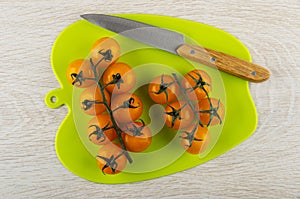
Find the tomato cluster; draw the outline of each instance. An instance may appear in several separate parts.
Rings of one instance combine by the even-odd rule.
[[[149,85],[148,90],[149,96],[155,103],[162,104],[166,104],[164,116],[166,121],[165,123],[169,128],[182,131],[181,141],[184,149],[189,153],[194,154],[198,154],[204,151],[208,144],[209,144],[210,138],[207,127],[221,124],[224,117],[224,105],[218,100],[209,96],[212,85],[211,77],[203,70],[192,70],[186,74],[181,81],[175,74],[169,75],[164,74],[153,79]]]
[[[120,47],[117,41],[111,38],[105,37],[95,42],[90,51],[89,58],[76,60],[70,63],[67,70],[67,80],[75,87],[84,88],[80,96],[80,106],[83,112],[93,117],[88,123],[86,132],[89,139],[92,143],[103,146],[99,150],[96,160],[99,167],[104,174],[114,174],[118,173],[124,169],[128,161],[131,162],[132,160],[128,152],[140,152],[145,150],[150,146],[152,139],[152,133],[143,120],[139,119],[143,111],[143,104],[140,98],[135,94],[130,92],[135,85],[136,81],[135,73],[127,63],[117,62],[120,55]]]
[[[143,104],[141,99],[135,94],[131,92],[136,83],[136,77],[134,72],[128,64],[118,61],[120,54],[120,47],[117,41],[111,38],[105,37],[95,42],[90,51],[89,58],[76,60],[70,63],[67,70],[67,79],[74,87],[83,89],[80,96],[80,106],[83,112],[88,115],[93,117],[86,126],[86,133],[90,141],[94,144],[101,146],[96,157],[96,162],[104,174],[115,174],[120,172],[126,167],[127,161],[131,164],[132,160],[128,152],[140,152],[146,150],[150,145],[152,141],[152,134],[150,129],[141,118],[143,110]],[[194,70],[189,72],[180,80],[176,74],[163,74],[153,79],[149,85],[148,90],[149,96],[155,103],[166,105],[164,115],[166,121],[165,123],[169,128],[182,131],[181,142],[183,147],[188,153],[197,154],[203,152],[210,142],[210,138],[208,127],[214,125],[221,124],[224,117],[224,107],[220,100],[210,97],[212,82],[210,76],[205,72],[201,70]]]

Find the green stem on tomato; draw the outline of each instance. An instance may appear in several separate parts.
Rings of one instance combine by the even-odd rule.
[[[102,96],[104,107],[105,105],[106,110],[109,114],[110,118],[112,122],[113,127],[115,130],[117,134],[119,141],[124,152],[123,152],[127,159],[128,159],[129,163],[132,163],[133,161],[129,154],[122,138],[122,131],[118,126],[113,116],[113,113],[108,104],[105,96],[104,89],[105,91],[105,86],[102,86],[99,80],[98,74],[97,73],[97,69],[96,71],[98,64],[106,58],[104,57],[103,56],[94,66],[94,64],[91,58],[90,59],[90,63],[96,80],[98,80],[99,81],[96,81],[99,88],[100,92]]]
[[[196,130],[199,124],[202,128],[203,126],[203,125],[198,114],[198,111],[196,111],[191,101],[186,92],[186,90],[182,85],[180,81],[175,73],[172,73],[173,78],[174,76],[175,81],[179,87],[181,91],[183,94],[183,96],[189,107],[190,107],[194,114],[196,118],[197,122],[197,123],[193,129],[191,133],[192,134],[192,138],[194,139]]]

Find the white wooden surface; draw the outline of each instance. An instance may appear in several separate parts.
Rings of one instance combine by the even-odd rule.
[[[220,0],[213,3],[209,1],[143,0],[139,1],[125,0],[113,0],[99,1],[91,0],[67,2],[63,1],[0,1],[0,27],[1,103],[0,166],[0,198],[145,198],[285,198],[300,198],[300,154],[300,53],[299,49],[300,15],[300,4],[298,0],[284,1],[232,1]],[[78,19],[80,14],[92,12],[97,13],[148,13],[168,15],[194,20],[218,27],[236,36],[248,46],[255,62],[271,70],[272,76],[269,81],[259,84],[251,84],[251,90],[259,115],[259,125],[254,135],[236,148],[216,159],[198,167],[166,177],[132,184],[116,185],[102,185],[89,182],[74,175],[62,166],[56,156],[54,147],[55,133],[59,125],[67,113],[66,106],[56,110],[49,109],[44,105],[43,98],[47,92],[59,86],[52,72],[49,59],[52,44],[61,30]]]

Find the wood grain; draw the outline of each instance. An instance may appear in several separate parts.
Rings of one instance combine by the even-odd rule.
[[[96,1],[92,0],[70,2],[59,0],[47,1],[0,1],[0,32],[1,94],[0,174],[0,198],[179,198],[300,198],[300,191],[300,122],[300,61],[299,42],[300,18],[299,14],[300,6],[298,0],[270,1],[207,1],[143,0],[139,1],[123,0]],[[56,156],[54,147],[55,133],[68,111],[66,106],[56,110],[45,107],[43,99],[46,93],[60,86],[54,77],[50,64],[51,47],[57,35],[68,25],[79,19],[79,15],[84,13],[148,13],[169,15],[206,23],[222,29],[234,35],[244,42],[252,54],[253,62],[268,68],[272,75],[268,81],[258,84],[250,84],[251,92],[256,105],[259,117],[258,127],[254,135],[240,145],[229,152],[201,166],[169,176],[139,183],[119,185],[104,185],[92,183],[75,176],[62,166]]]
[[[181,56],[199,63],[215,68],[219,70],[241,78],[251,82],[261,82],[267,80],[270,76],[269,71],[265,68],[256,64],[249,62],[243,60],[233,56],[214,50],[193,45],[184,44],[177,48],[176,52]]]

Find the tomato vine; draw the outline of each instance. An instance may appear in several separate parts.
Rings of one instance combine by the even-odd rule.
[[[197,85],[190,89],[195,90],[197,88],[201,88],[205,93],[209,103],[210,107],[208,110],[196,110],[191,100],[188,96],[187,92],[189,89],[185,89],[182,84],[181,82],[175,73],[172,73],[172,75],[180,89],[185,101],[187,102],[184,106],[187,104],[190,107],[194,114],[197,123],[196,124],[190,132],[184,131],[185,136],[180,136],[180,138],[188,140],[189,144],[188,147],[192,146],[193,141],[204,141],[201,139],[199,139],[195,137],[196,130],[197,130],[199,124],[201,127],[205,127],[201,120],[199,115],[197,114],[202,113],[206,113],[210,114],[210,119],[206,126],[207,127],[209,126],[213,118],[216,117],[219,119],[219,123],[222,124],[222,120],[218,113],[220,103],[220,99],[218,102],[218,106],[217,107],[213,107],[211,100],[208,94],[208,93],[204,87],[204,85],[211,85],[205,82],[204,82],[200,74],[195,74],[200,78],[198,79],[197,79],[191,76],[194,81],[195,81],[196,84]]]
[[[110,107],[105,96],[104,90],[107,85],[102,85],[100,82],[100,77],[99,77],[97,72],[97,68],[102,61],[111,61],[113,57],[113,56],[110,49],[109,49],[104,52],[103,51],[99,51],[103,56],[95,65],[93,62],[92,58],[88,59],[90,60],[90,65],[92,69],[94,76],[95,80],[97,80],[96,82],[102,96],[103,102],[102,102],[106,109],[106,110],[108,113],[112,122],[112,128],[114,128],[116,132],[120,143],[123,150],[123,153],[126,157],[129,162],[130,163],[134,162],[133,161],[128,152],[123,140],[122,135],[122,131],[117,124],[113,116],[113,111]],[[113,159],[109,161],[111,162],[114,160]]]

